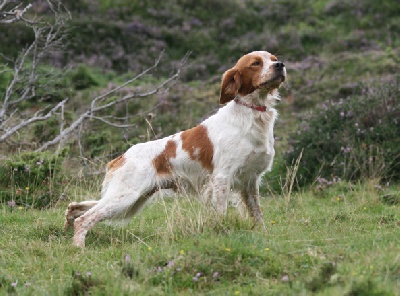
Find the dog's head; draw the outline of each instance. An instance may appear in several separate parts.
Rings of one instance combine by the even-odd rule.
[[[239,94],[245,96],[256,91],[271,93],[279,87],[286,78],[286,69],[284,63],[280,61],[273,55],[265,51],[255,51],[241,57],[233,68],[229,69],[223,75],[220,96],[220,104],[224,104],[232,100]]]

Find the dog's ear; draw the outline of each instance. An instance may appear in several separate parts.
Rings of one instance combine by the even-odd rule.
[[[242,81],[241,80],[241,76],[239,72],[236,68],[231,68],[233,69],[228,70],[223,74],[222,78],[222,82],[221,86],[219,103],[221,104],[225,104],[230,101],[234,99],[238,92],[241,86]]]

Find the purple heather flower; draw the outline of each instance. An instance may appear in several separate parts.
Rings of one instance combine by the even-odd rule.
[[[198,280],[198,278],[197,277],[193,277],[193,281],[197,282]]]
[[[162,267],[158,266],[157,269],[158,272],[162,272]]]
[[[13,287],[16,287],[18,282],[18,280],[16,280],[16,281],[11,283],[12,288]]]
[[[14,200],[10,200],[12,201],[8,201],[8,205],[11,207],[15,207],[16,205],[16,204]]]
[[[202,275],[199,271],[197,274],[196,272],[196,277],[200,277]]]
[[[219,273],[218,272],[214,272],[213,274],[213,278],[217,278],[219,275]]]
[[[125,259],[125,261],[128,265],[131,261],[131,258],[129,254],[126,254]]]
[[[352,150],[351,149],[350,147],[343,148],[345,147],[341,147],[341,151],[344,153],[348,153]]]
[[[287,275],[283,275],[281,280],[284,282],[288,282],[289,280],[289,276]]]
[[[28,172],[29,174],[30,170],[30,166],[29,165],[25,165],[24,169],[25,167],[25,172]]]
[[[173,261],[169,261],[167,265],[167,266],[171,268],[172,267],[174,266],[174,262]]]

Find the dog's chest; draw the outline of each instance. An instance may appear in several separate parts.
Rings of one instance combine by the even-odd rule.
[[[254,167],[258,167],[260,171],[268,167],[274,155],[274,142],[273,127],[275,118],[273,113],[268,114],[255,118],[248,135],[248,140],[250,141],[253,148],[248,155],[246,162],[249,166]]]
[[[254,152],[257,154],[268,153],[274,144],[273,131],[273,120],[270,120],[272,116],[267,116],[270,114],[266,114],[263,116],[261,116],[254,119],[250,128],[247,134],[247,139],[251,142],[254,147]]]

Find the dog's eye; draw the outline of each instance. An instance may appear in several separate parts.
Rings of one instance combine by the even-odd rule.
[[[250,65],[253,66],[258,66],[262,63],[259,61],[255,61]]]

